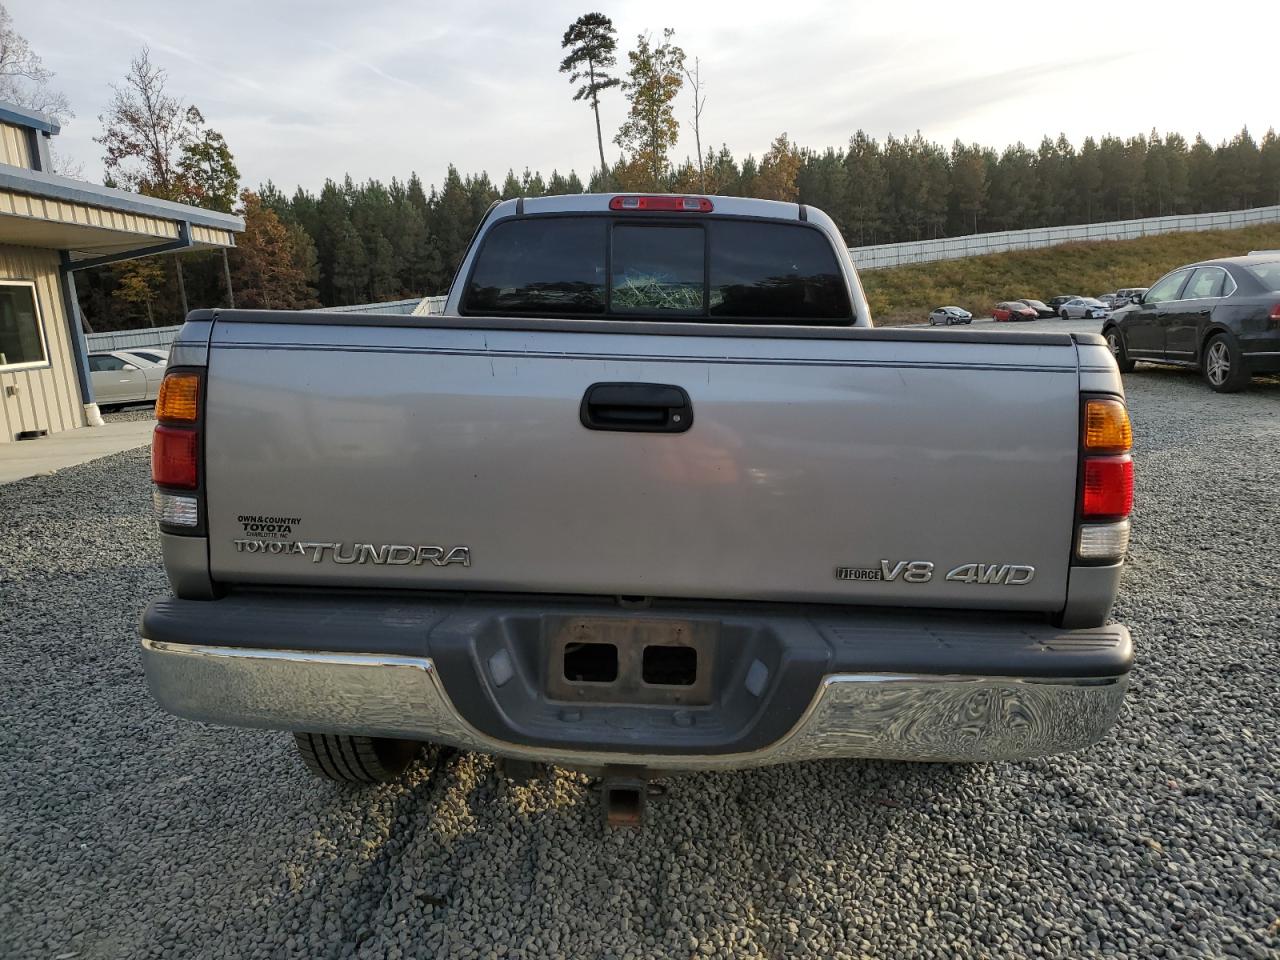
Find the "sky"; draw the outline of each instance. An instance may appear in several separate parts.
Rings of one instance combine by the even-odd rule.
[[[760,156],[782,131],[803,147],[842,146],[859,127],[877,138],[915,134],[948,144],[956,138],[999,148],[1063,132],[1078,145],[1087,136],[1175,131],[1219,142],[1247,125],[1257,138],[1280,121],[1274,66],[1280,25],[1280,1],[1246,0],[1214,13],[1201,3],[889,2],[648,2],[601,3],[618,28],[620,74],[638,33],[672,27],[690,62],[699,57],[708,101],[702,119],[702,143]],[[169,75],[169,91],[198,106],[211,127],[225,134],[247,187],[271,180],[289,193],[297,184],[315,190],[329,177],[387,180],[417,171],[425,183],[440,183],[450,161],[464,174],[486,170],[499,183],[508,169],[575,170],[585,179],[597,161],[594,119],[558,69],[562,32],[590,6],[548,0],[538,3],[255,0],[201,3],[148,0],[8,0],[15,27],[42,57],[76,113],[54,144],[60,154],[81,165],[85,179],[101,180],[100,117],[131,58],[145,45]],[[604,94],[601,120],[611,163],[620,151],[609,142],[625,117],[626,101],[615,89]],[[683,128],[675,159],[693,155],[692,98],[687,88],[675,107]],[[1230,49],[1231,73],[1220,69],[1223,45]]]

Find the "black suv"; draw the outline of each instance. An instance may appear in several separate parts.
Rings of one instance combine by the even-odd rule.
[[[1223,393],[1244,390],[1252,373],[1280,372],[1280,251],[1206,261],[1181,267],[1165,275],[1135,302],[1114,312],[1104,325],[1103,334],[1123,373],[1131,371],[1138,360],[1161,364],[1196,367],[1213,390]]]

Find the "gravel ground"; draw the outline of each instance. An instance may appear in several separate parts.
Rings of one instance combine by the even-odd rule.
[[[154,418],[154,401],[138,405],[131,405],[124,408],[102,413],[103,421],[108,422],[146,420]]]
[[[145,450],[0,488],[0,674],[5,680],[5,716],[0,728],[0,957],[639,957],[1276,956],[1280,954],[1280,719],[1277,588],[1280,575],[1280,380],[1258,382],[1247,395],[1214,396],[1192,375],[1142,369],[1127,378],[1138,438],[1138,503],[1132,561],[1115,614],[1134,630],[1141,656],[1123,719],[1112,737],[1082,755],[966,767],[835,762],[672,780],[644,833],[602,833],[594,798],[581,778],[563,773],[529,787],[510,786],[481,755],[436,756],[402,784],[361,792],[310,780],[284,735],[201,726],[162,714],[146,693],[133,629],[142,604],[166,590],[149,513]]]

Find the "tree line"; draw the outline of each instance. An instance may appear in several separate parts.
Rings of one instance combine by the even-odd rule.
[[[464,174],[450,164],[437,188],[411,171],[405,179],[355,181],[349,176],[327,180],[318,193],[299,187],[288,194],[270,180],[255,191],[243,190],[231,148],[196,107],[168,93],[165,73],[144,48],[114,92],[109,109],[100,118],[105,183],[155,196],[244,215],[246,227],[228,258],[232,290],[227,291],[219,253],[147,258],[79,273],[82,311],[96,330],[175,322],[188,307],[234,304],[242,307],[293,308],[381,301],[444,293],[478,223],[494,200],[580,192],[660,191],[798,201],[827,211],[852,245],[935,238],[990,231],[1243,208],[1280,202],[1280,139],[1272,129],[1258,142],[1247,129],[1217,145],[1175,133],[1087,138],[1078,147],[1064,136],[1044,137],[1034,150],[1020,143],[1000,149],[957,140],[948,147],[921,136],[875,138],[858,129],[844,145],[819,150],[797,145],[782,132],[762,156],[737,157],[726,144],[702,150],[709,97],[698,57],[690,61],[670,30],[637,36],[624,76],[617,76],[617,38],[609,17],[591,12],[572,23],[563,37],[560,71],[568,75],[574,99],[590,107],[598,164],[584,181],[574,172],[507,171],[499,183],[483,171]],[[66,109],[65,99],[49,90],[50,77],[0,8],[0,78],[5,49],[20,52],[23,83],[8,93]],[[610,164],[599,114],[600,99],[619,90],[629,103],[626,118],[612,139],[619,152]],[[690,120],[698,156],[672,159],[680,131],[679,106]]]

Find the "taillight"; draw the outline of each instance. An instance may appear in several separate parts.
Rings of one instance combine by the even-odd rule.
[[[703,198],[672,196],[655,196],[622,195],[611,198],[609,206],[611,210],[620,211],[700,212],[707,213],[714,211],[713,204],[709,199]]]
[[[1104,518],[1125,517],[1131,512],[1133,504],[1133,466],[1131,458],[1127,455],[1122,457],[1090,457],[1085,460],[1082,489],[1081,508],[1082,517],[1087,520]]]
[[[1125,404],[1117,398],[1090,398],[1085,401],[1081,427],[1081,447],[1082,459],[1075,551],[1077,559],[1095,563],[1113,563],[1123,558],[1128,546],[1130,531],[1129,515],[1133,505],[1133,463],[1129,452],[1132,446],[1132,429]]]
[[[179,528],[193,533],[200,525],[200,452],[201,448],[200,421],[200,373],[176,370],[167,373],[162,383],[156,406],[157,425],[153,433],[152,452],[152,481],[160,489],[154,490],[153,501],[157,518],[163,528]]]
[[[1268,318],[1273,327],[1280,327],[1280,301],[1271,308]]]

